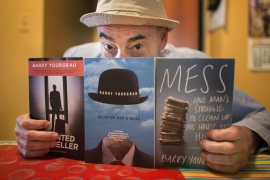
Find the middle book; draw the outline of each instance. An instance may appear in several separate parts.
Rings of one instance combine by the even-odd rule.
[[[155,80],[155,58],[84,58],[84,71],[85,75],[84,79],[85,87],[84,91],[85,105],[85,162],[89,163],[108,164],[114,164],[130,166],[152,168],[155,166],[154,159],[154,131],[155,127],[154,118],[155,96],[154,92]]]

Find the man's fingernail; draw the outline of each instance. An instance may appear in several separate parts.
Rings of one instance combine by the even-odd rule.
[[[55,134],[52,134],[52,138],[53,140],[57,140],[59,137],[57,133],[53,133]]]
[[[44,122],[45,128],[51,127],[49,126],[51,125],[49,121],[46,121],[45,124]]]

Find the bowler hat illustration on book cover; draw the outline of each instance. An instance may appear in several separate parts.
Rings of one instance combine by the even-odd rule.
[[[139,84],[137,75],[132,71],[128,69],[110,69],[103,71],[100,76],[98,86],[98,93],[91,92],[89,93],[88,94],[91,99],[98,102],[109,104],[124,105],[128,105],[139,104],[145,102],[148,98],[148,96],[142,97],[140,97],[139,90]]]

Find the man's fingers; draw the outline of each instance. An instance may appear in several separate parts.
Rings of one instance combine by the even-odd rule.
[[[50,122],[46,120],[36,120],[30,119],[29,114],[25,114],[20,116],[16,119],[16,122],[15,133],[17,137],[18,149],[23,156],[29,158],[42,156],[48,153],[50,148],[56,147],[57,143],[56,140],[59,139],[59,135],[55,132],[40,131],[49,127],[51,126]]]
[[[57,142],[55,141],[45,141],[47,142],[41,141],[30,141],[25,139],[21,137],[17,137],[17,139],[18,145],[19,145],[24,148],[24,149],[28,151],[37,150],[43,150],[52,148],[56,146],[57,144]]]
[[[224,173],[232,174],[237,172],[241,170],[242,169],[244,169],[241,167],[245,167],[240,165],[241,164],[237,164],[233,166],[220,165],[209,163],[211,162],[207,162],[207,166],[214,170],[219,172]]]
[[[17,137],[18,149],[24,157],[29,158],[42,156],[48,153],[50,148],[56,147],[57,143],[56,141],[59,137],[57,133],[53,132],[38,131],[32,130],[26,131],[28,130],[21,129],[17,130],[17,126],[15,130]]]
[[[202,151],[201,153],[201,157],[207,162],[212,164],[221,165],[225,165],[230,166],[235,164],[239,161],[238,158],[237,154],[227,155],[221,154],[209,153],[205,151]]]
[[[241,135],[239,130],[237,129],[238,127],[232,125],[232,126],[229,127],[225,129],[216,129],[210,130],[206,132],[206,137],[215,141],[220,141],[218,142],[225,141],[238,141],[236,140],[240,139]]]
[[[223,154],[232,154],[236,153],[236,150],[233,144],[234,143],[226,142],[219,142],[211,141],[204,139],[199,142],[200,147],[208,152],[212,153]]]
[[[49,121],[45,120],[36,120],[30,119],[29,115],[27,114],[26,114],[19,116],[16,120],[16,125],[24,129],[30,130],[45,129],[51,126],[51,123]]]
[[[31,140],[40,141],[54,141],[58,139],[59,139],[59,135],[55,132],[43,131],[30,130],[20,129],[19,136],[31,141]],[[16,129],[15,131],[17,131]]]
[[[34,130],[32,129],[38,130],[38,129],[40,130],[48,128],[52,125],[51,124],[49,121],[45,120],[34,120],[28,119],[30,120],[23,121],[21,125],[22,128],[30,130]]]
[[[241,159],[241,154],[237,153],[231,155],[227,155],[211,153],[204,151],[201,152],[201,157],[206,161],[206,165],[210,168],[219,172],[226,173],[235,173],[244,168],[247,163],[247,159]]]
[[[207,131],[206,137],[212,139],[211,141],[206,139],[201,140],[199,144],[201,148],[205,150],[201,154],[201,158],[205,159],[206,163],[210,168],[220,172],[229,173],[234,173],[242,169],[246,166],[250,152],[251,147],[247,145],[251,139],[246,132],[246,128],[239,126],[235,126],[233,125],[228,128],[224,129],[218,129]],[[249,129],[250,134],[253,134]]]
[[[49,149],[32,150],[27,150],[22,146],[19,144],[18,143],[18,147],[17,145],[19,151],[23,156],[27,158],[31,158],[43,156],[49,152]]]

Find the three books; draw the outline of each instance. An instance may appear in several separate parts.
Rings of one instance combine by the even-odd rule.
[[[206,138],[205,134],[207,130],[225,128],[231,125],[234,73],[234,59],[178,59],[156,58],[45,58],[29,58],[29,84],[30,116],[34,119],[47,119],[54,125],[49,129],[59,133],[60,137],[57,148],[51,149],[51,153],[60,156],[83,160],[88,163],[109,164],[122,164],[131,166],[152,168],[158,166],[168,166],[202,168],[206,167],[203,159],[199,156],[202,150],[199,146],[199,141]]]

